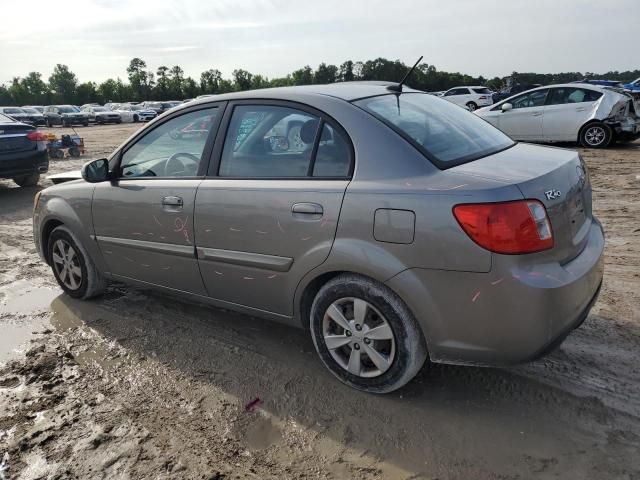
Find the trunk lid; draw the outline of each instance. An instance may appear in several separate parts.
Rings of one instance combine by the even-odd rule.
[[[29,141],[26,136],[27,134],[35,129],[31,126],[18,123],[4,123],[0,125],[0,154],[4,154],[24,151],[33,150],[37,148],[36,142]]]
[[[591,186],[587,168],[579,154],[574,151],[557,148],[532,145],[521,143],[505,151],[449,169],[461,174],[513,183],[520,190],[524,199],[537,199],[545,205],[552,227],[555,247],[540,254],[563,264],[569,262],[579,254],[586,244],[592,220],[592,201]]]

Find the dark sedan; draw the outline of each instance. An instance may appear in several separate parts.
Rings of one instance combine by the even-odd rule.
[[[45,121],[44,115],[35,108],[29,107],[21,107],[21,110],[27,114],[30,123],[37,126],[44,126],[46,122]]]
[[[0,178],[11,178],[20,186],[33,186],[38,183],[40,174],[48,172],[48,159],[45,134],[37,130],[34,126],[19,122],[6,115],[0,114]]]
[[[89,121],[89,116],[87,113],[79,111],[79,109],[70,105],[54,105],[45,107],[44,116],[48,127],[52,127],[53,125],[70,126],[77,124],[81,124],[88,127]]]
[[[0,113],[9,116],[17,121],[27,123],[31,123],[29,115],[22,109],[18,107],[0,107]]]

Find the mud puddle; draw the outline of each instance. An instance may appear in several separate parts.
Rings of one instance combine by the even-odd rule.
[[[2,333],[0,337],[0,364],[19,357],[28,349],[29,341],[38,333],[51,327],[46,313],[53,299],[60,295],[61,290],[47,287],[35,287],[29,282],[24,279],[0,288],[0,329]]]

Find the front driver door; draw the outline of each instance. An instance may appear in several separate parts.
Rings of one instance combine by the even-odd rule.
[[[143,133],[123,148],[116,168],[117,180],[97,184],[94,195],[92,211],[96,238],[110,271],[115,278],[132,279],[177,290],[204,295],[205,291],[195,256],[195,243],[193,225],[194,203],[197,188],[204,176],[221,113],[222,106],[207,106],[178,113]]]
[[[501,111],[498,116],[498,127],[504,132],[512,138],[516,140],[543,140],[543,117],[545,100],[548,93],[548,89],[542,89],[520,95],[511,101],[512,109],[507,111]]]
[[[212,163],[211,177],[204,180],[198,190],[196,202],[196,243],[201,272],[210,296],[218,300],[287,316],[293,315],[294,292],[302,277],[327,258],[334,240],[342,200],[352,172],[352,149],[346,133],[336,124],[319,113],[296,104],[273,102],[269,104],[251,104],[240,102],[228,107],[225,116],[226,138],[219,138],[214,159],[220,156],[219,169]]]

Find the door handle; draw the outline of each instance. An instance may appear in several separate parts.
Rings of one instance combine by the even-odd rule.
[[[178,210],[182,209],[183,205],[183,198],[176,196],[167,196],[162,198],[162,204],[165,209],[172,210]]]
[[[587,109],[584,107],[580,107],[576,108],[576,111],[581,112],[581,111],[585,111]]]
[[[533,116],[535,117],[543,115],[542,114],[542,112],[533,112],[532,115]]]
[[[322,205],[315,203],[310,203],[305,202],[301,203],[297,203],[292,206],[292,214],[298,214],[319,216],[323,215],[323,209]]]

